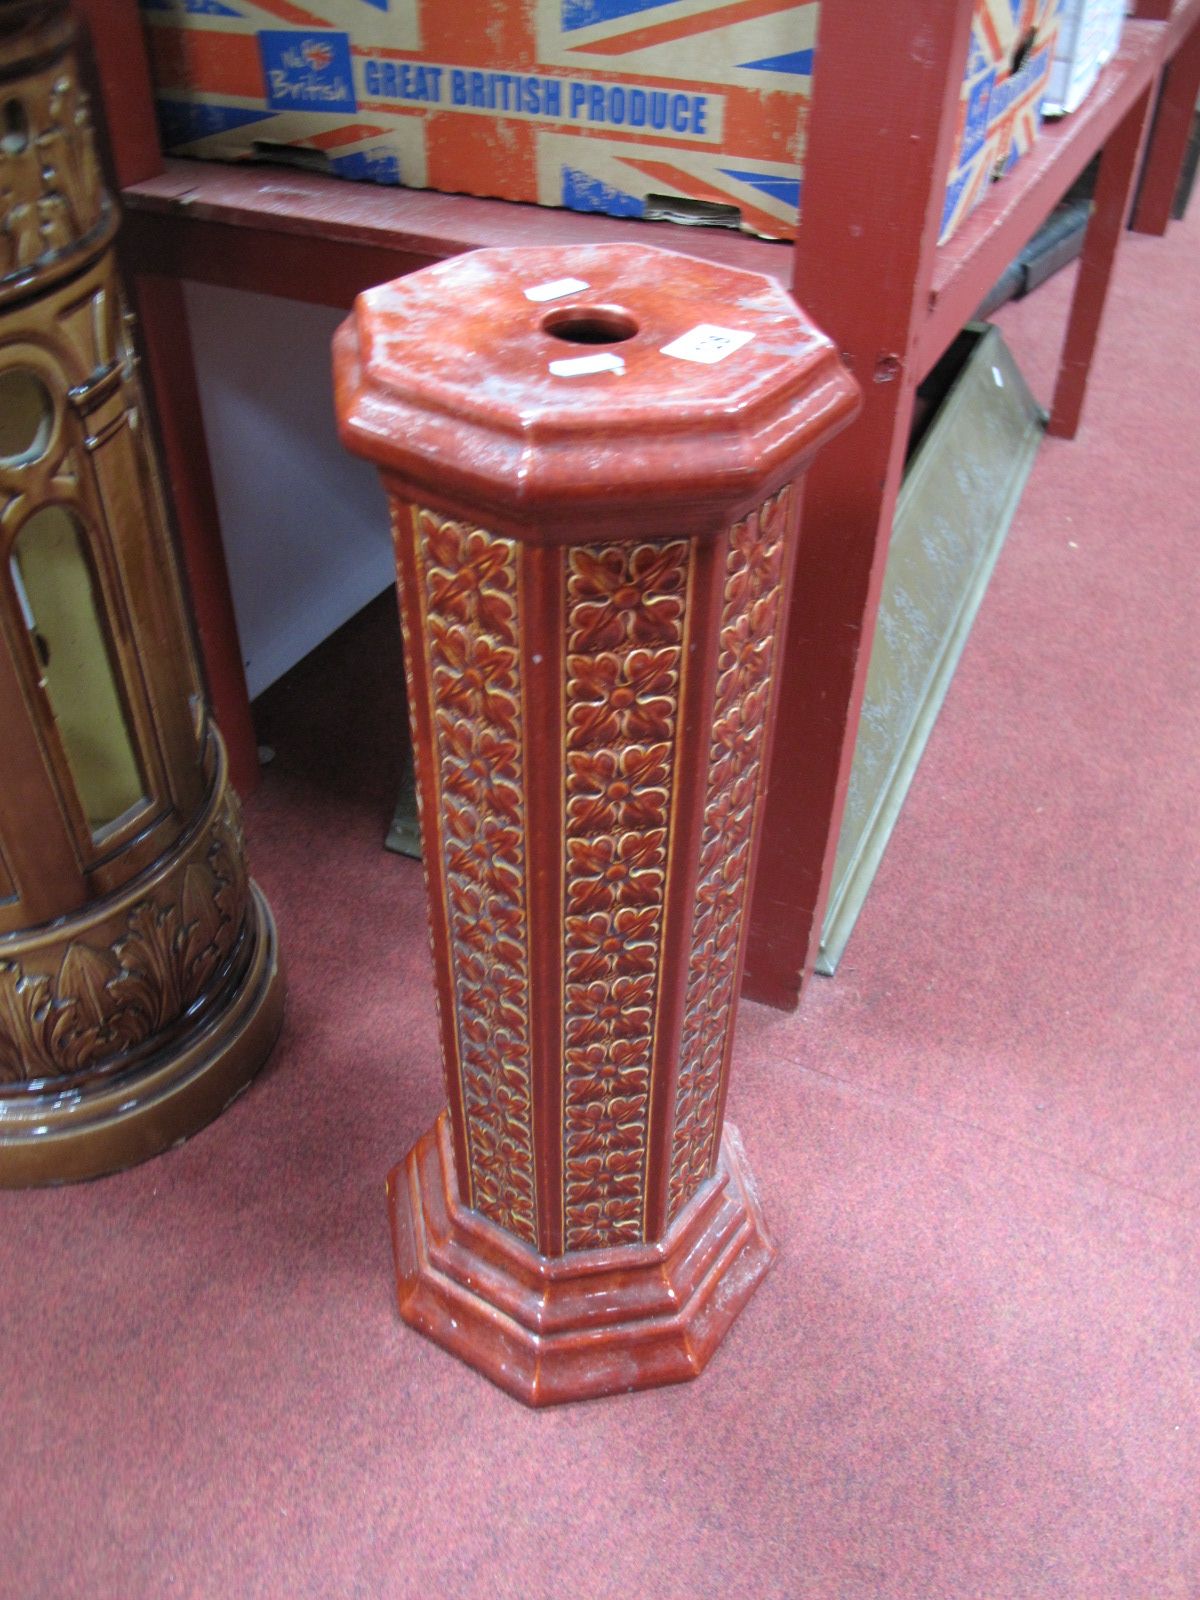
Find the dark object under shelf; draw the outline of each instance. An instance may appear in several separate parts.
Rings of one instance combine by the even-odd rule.
[[[1009,300],[1023,297],[1081,254],[1091,206],[1097,163],[1093,162],[1064,199],[1004,273],[978,309],[977,320],[985,319]],[[1172,218],[1183,220],[1200,163],[1200,114],[1199,110],[1195,116],[1172,210]]]
[[[984,319],[1009,300],[1021,298],[1079,256],[1081,252],[1091,209],[1097,162],[1093,162],[1010,265],[976,312],[977,319]]]
[[[1182,220],[1185,215],[1197,174],[1197,168],[1200,163],[1200,109],[1193,118],[1192,129],[1184,159],[1179,182],[1172,208],[1172,217],[1176,220]]]

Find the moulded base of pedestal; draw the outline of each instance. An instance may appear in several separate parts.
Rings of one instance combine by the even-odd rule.
[[[68,1093],[53,1089],[0,1108],[0,1189],[52,1184],[101,1176],[136,1164],[186,1139],[216,1117],[249,1083],[270,1054],[283,1021],[284,985],[273,917],[261,892],[251,884],[247,936],[254,942],[245,975],[218,1012],[204,1014],[197,1026],[172,1040],[171,1047],[139,1062],[135,1068]]]
[[[700,1373],[775,1256],[738,1134],[726,1125],[716,1174],[693,1199],[661,1242],[544,1257],[466,1207],[458,1200],[449,1117],[445,1112],[388,1177],[388,1192],[402,1318],[519,1399],[535,1407],[689,1380]]]

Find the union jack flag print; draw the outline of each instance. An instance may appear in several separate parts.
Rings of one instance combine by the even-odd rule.
[[[795,229],[818,7],[806,0],[482,0],[465,7],[434,0],[256,0],[141,0],[150,37],[164,141],[173,152],[225,159],[299,148],[333,172],[389,182],[640,217],[662,197],[692,205],[735,207],[742,226],[768,237],[790,237]]]
[[[1058,0],[976,0],[961,98],[955,153],[945,199],[940,237],[944,242],[983,196],[990,181],[1006,172],[1034,143],[1041,118],[1041,103],[1048,85],[1057,28]]]

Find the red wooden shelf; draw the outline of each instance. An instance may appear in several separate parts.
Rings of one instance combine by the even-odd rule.
[[[1163,135],[1163,118],[1149,133],[1148,170],[1159,172],[1157,215],[1172,192],[1200,75],[1200,0],[1177,0],[1168,19],[1130,22],[1123,46],[1081,108],[1057,125],[1042,126],[1036,143],[943,247],[936,243],[952,156],[974,0],[921,0],[920,5],[863,7],[834,0],[823,6],[806,153],[804,203],[795,255],[796,297],[837,342],[864,387],[861,419],[815,463],[807,486],[801,548],[805,577],[794,599],[785,665],[789,691],[782,701],[744,985],[751,997],[777,1005],[794,1004],[818,948],[852,760],[916,386],[1089,161],[1100,155],[1097,185],[1059,367],[1048,431],[1069,438],[1077,429],[1113,262],[1122,235],[1159,77],[1176,80],[1174,140]]]
[[[997,280],[1112,133],[1158,71],[1163,41],[1161,24],[1128,21],[1120,49],[1078,111],[1058,121],[1043,123],[1035,146],[1004,179],[993,185],[988,195],[946,244],[938,247],[931,284],[928,320],[921,334],[919,366],[922,374],[931,369]]]
[[[1189,37],[1196,25],[1198,7],[1195,0],[1176,0],[1169,16],[1165,20],[1162,32],[1162,52],[1164,60],[1169,60]]]
[[[731,230],[621,219],[509,202],[352,182],[282,167],[212,163],[180,159],[166,161],[164,173],[122,190],[140,269],[336,305],[347,305],[362,288],[447,257],[483,246],[591,244],[601,242],[651,243],[714,262],[766,273],[790,288],[792,247]]]

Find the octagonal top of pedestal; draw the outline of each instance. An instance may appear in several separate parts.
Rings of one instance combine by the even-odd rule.
[[[398,478],[405,487],[525,512],[605,511],[667,503],[734,502],[789,465],[798,466],[857,409],[857,389],[828,341],[773,279],[649,246],[619,245],[480,250],[447,260],[364,293],[334,342],[338,417],[344,443]]]

